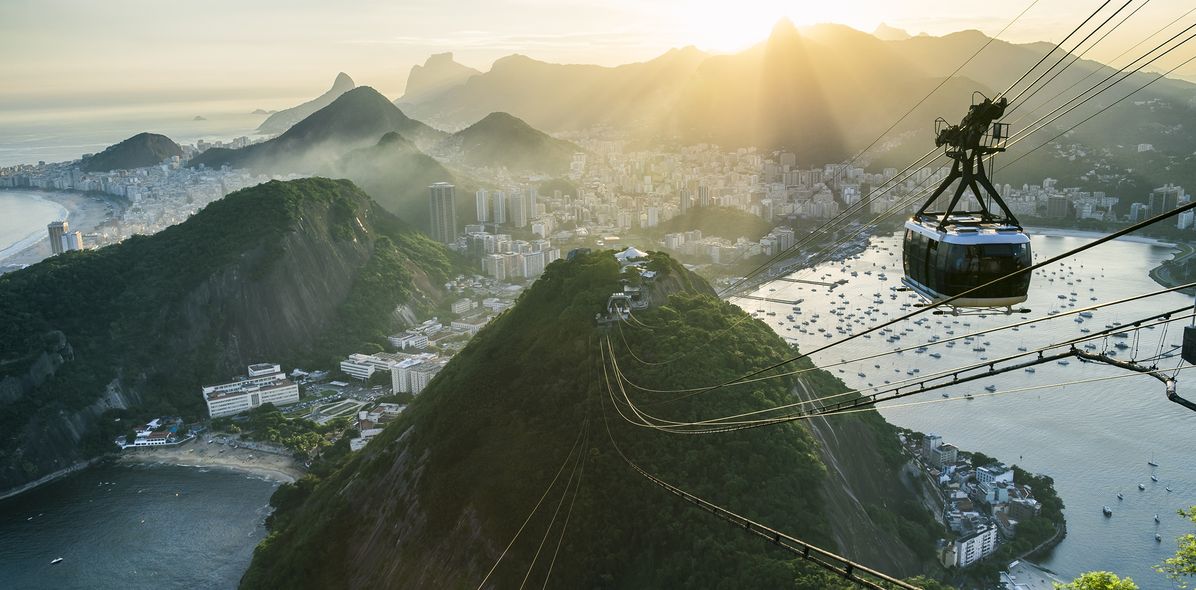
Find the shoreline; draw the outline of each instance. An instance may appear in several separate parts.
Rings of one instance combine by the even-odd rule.
[[[116,218],[120,205],[110,198],[72,190],[45,190],[34,187],[0,188],[6,193],[25,193],[42,200],[56,204],[65,211],[64,219],[71,224],[71,231],[80,231],[85,235],[97,232],[100,228]],[[23,268],[41,261],[52,255],[48,237],[43,227],[30,233],[25,239],[4,247],[0,256],[0,274]]]
[[[1030,234],[1048,237],[1061,237],[1091,239],[1098,239],[1108,235],[1102,232],[1060,228],[1026,226],[1024,229]],[[1148,237],[1129,235],[1117,238],[1118,241],[1134,242],[1163,247],[1174,247],[1176,243]]]
[[[88,460],[79,462],[67,467],[44,476],[38,479],[4,491],[0,492],[0,501],[20,495],[26,492],[30,491],[76,472],[83,470],[101,461],[104,457],[98,457]]]
[[[218,442],[206,443],[198,439],[172,447],[147,447],[123,450],[115,459],[116,464],[129,465],[167,465],[184,467],[217,468],[255,475],[281,483],[291,483],[301,478],[305,473],[301,465],[292,457],[272,454],[245,448],[227,446]]]

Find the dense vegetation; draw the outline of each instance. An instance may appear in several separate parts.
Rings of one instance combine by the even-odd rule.
[[[80,167],[84,172],[105,172],[154,166],[172,157],[182,157],[181,147],[164,135],[149,133],[140,133],[82,160]]]
[[[522,120],[505,112],[494,112],[467,128],[455,133],[446,140],[445,145],[460,151],[462,158],[467,164],[491,167],[503,166],[512,170],[559,173],[567,171],[573,154],[583,150],[574,144],[554,138],[532,127]]]
[[[675,498],[629,469],[614,447],[615,442],[629,458],[665,480],[810,541],[833,546],[822,510],[821,487],[825,474],[815,443],[804,426],[790,425],[717,437],[668,436],[623,422],[611,402],[600,358],[607,334],[595,328],[593,318],[620,283],[619,265],[605,251],[552,264],[514,307],[481,331],[416,400],[400,419],[337,472],[281,487],[273,501],[277,510],[242,584],[247,588],[376,586],[407,587],[430,583],[451,587],[476,586],[518,528],[580,436],[584,451],[584,477],[552,575],[553,584],[568,587],[838,588],[846,586]],[[792,351],[761,322],[746,321],[739,308],[683,286],[696,277],[659,255],[651,265],[664,272],[653,289],[676,293],[644,318],[656,329],[631,334],[626,344],[611,332],[619,362],[644,387],[716,382],[760,367]],[[651,407],[653,412],[677,421],[738,412],[794,400],[783,379]],[[524,575],[548,520],[541,510],[489,581],[496,587],[515,586]],[[696,352],[667,365],[641,367],[629,355],[663,355],[688,350]],[[630,395],[645,407],[665,396],[631,391]],[[545,558],[537,562],[530,579],[537,584],[547,572]],[[701,348],[713,333],[722,333],[718,346]],[[364,561],[391,565],[368,569],[353,565]]]
[[[228,273],[238,273],[236,293],[243,298],[257,289],[270,293],[310,283],[317,276],[278,271],[281,265],[298,253],[324,252],[339,256],[345,265],[363,263],[360,268],[337,269],[352,279],[342,301],[308,301],[310,311],[328,304],[330,322],[315,328],[315,342],[289,339],[268,342],[273,359],[290,365],[309,362],[325,363],[367,341],[380,342],[394,321],[390,314],[398,304],[433,307],[427,295],[448,277],[454,263],[444,249],[380,208],[350,182],[309,179],[291,182],[273,182],[236,192],[210,205],[185,222],[150,237],[136,236],[111,247],[56,256],[0,279],[0,377],[22,379],[64,340],[69,344],[68,361],[33,393],[0,405],[0,470],[11,469],[21,452],[24,424],[57,421],[61,411],[73,412],[92,404],[111,382],[138,392],[141,404],[134,409],[141,414],[198,417],[204,412],[198,386],[232,377],[235,370],[229,360],[263,353],[230,336],[260,318],[232,316],[237,301],[215,298],[196,308],[196,292],[210,294]],[[98,427],[87,436],[86,450],[93,452],[109,449],[110,432]],[[280,320],[256,324],[255,330],[275,329]],[[254,313],[287,313],[283,310],[260,310]],[[310,268],[310,273],[326,273],[326,269]]]
[[[335,420],[322,425],[304,418],[288,418],[271,403],[266,403],[245,413],[243,417],[235,420],[229,416],[212,420],[211,428],[216,431],[234,433],[241,433],[242,437],[249,440],[272,443],[286,447],[295,453],[296,457],[302,460],[310,459],[320,451],[333,445],[327,436],[331,433],[340,433],[344,428],[345,419]]]

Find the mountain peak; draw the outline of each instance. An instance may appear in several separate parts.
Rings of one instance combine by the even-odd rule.
[[[349,90],[355,87],[356,85],[352,78],[347,74],[341,71],[336,77],[332,86],[331,90],[334,91],[339,89],[343,89],[342,92]]]
[[[182,148],[167,136],[146,132],[142,132],[109,147],[99,153],[84,159],[81,163],[81,167],[84,171],[95,172],[104,172],[121,169],[129,169],[153,166],[173,156],[182,156]]]
[[[356,87],[355,83],[345,72],[339,72],[331,88],[318,97],[312,100],[288,109],[281,110],[269,116],[258,128],[259,132],[272,133],[282,133],[305,118],[328,105],[344,93]]]
[[[903,29],[892,27],[882,22],[877,27],[872,34],[879,39],[887,41],[896,41],[910,39],[911,35]]]
[[[800,37],[800,32],[794,23],[788,17],[782,17],[773,27],[768,40],[770,42],[781,40],[788,40],[793,38]]]
[[[395,102],[413,102],[433,99],[446,91],[463,84],[470,78],[481,73],[479,71],[454,61],[452,52],[445,52],[429,56],[423,65],[413,65],[410,71],[403,97]]]

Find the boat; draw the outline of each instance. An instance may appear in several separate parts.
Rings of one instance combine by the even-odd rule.
[[[1172,489],[1168,487],[1165,487],[1166,492],[1170,493],[1171,491],[1172,493]]]
[[[1025,370],[1025,372],[1030,373],[1035,373],[1036,371],[1034,367],[1027,367]]]
[[[1113,513],[1113,512],[1106,504],[1102,509],[1103,514],[1107,517],[1111,517]]]
[[[1150,477],[1152,481],[1157,482],[1158,482],[1158,479],[1156,475],[1151,475]]]
[[[1156,543],[1157,542],[1161,542],[1162,540],[1161,534],[1156,533],[1155,536]]]
[[[1124,498],[1123,493],[1119,492],[1117,495],[1118,500],[1123,500]]]
[[[970,400],[974,399],[973,395],[969,393],[970,394],[965,394],[964,398]]]
[[[943,393],[942,396],[944,398],[948,398],[950,397],[949,393]]]
[[[1144,484],[1140,483],[1138,485],[1139,490],[1145,490],[1145,488]]]
[[[989,385],[985,387],[985,390],[991,392],[995,392],[997,388],[996,387],[995,385]]]
[[[50,562],[51,565],[57,564],[63,561],[65,559],[62,557],[57,557]]]
[[[1157,523],[1161,522],[1160,521],[1158,514],[1155,514],[1154,517],[1154,521]]]
[[[1158,463],[1154,461],[1154,458],[1152,454],[1152,458],[1148,461],[1148,465],[1154,467],[1159,467]]]

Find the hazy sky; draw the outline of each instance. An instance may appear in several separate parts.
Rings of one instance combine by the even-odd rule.
[[[166,2],[143,0],[0,0],[0,112],[176,100],[236,98],[271,108],[286,106],[290,98],[312,96],[326,88],[338,70],[393,97],[401,94],[409,68],[432,53],[453,51],[458,61],[485,71],[497,57],[517,52],[548,61],[616,64],[649,59],[672,47],[691,45],[714,51],[734,51],[763,39],[777,20],[786,16],[799,25],[833,21],[871,32],[881,22],[917,33],[942,34],[972,27],[993,35],[1030,2],[955,2],[920,0],[717,1],[653,0],[211,0],[200,2]],[[1059,40],[1100,2],[1093,0],[1042,0],[1002,38],[1016,42]],[[1089,56],[1107,60],[1192,7],[1191,0],[1144,0],[1150,3]],[[1196,19],[1196,12],[1174,27],[1175,31]],[[1196,53],[1196,42],[1182,52],[1185,58]],[[1182,73],[1196,75],[1192,64]]]

